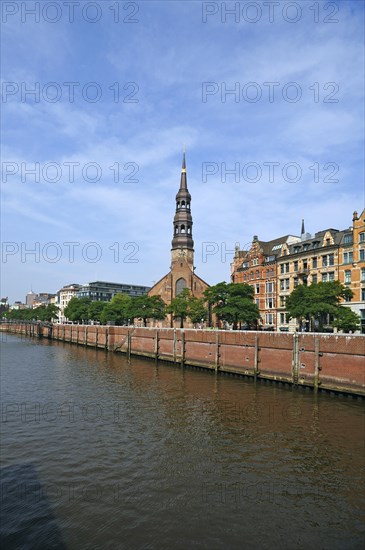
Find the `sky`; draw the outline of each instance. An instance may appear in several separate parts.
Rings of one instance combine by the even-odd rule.
[[[182,151],[186,148],[188,186],[191,194],[196,273],[211,285],[229,279],[235,243],[245,250],[255,234],[263,241],[289,234],[298,236],[303,218],[306,231],[312,234],[326,228],[344,229],[351,225],[353,212],[364,209],[364,3],[360,1],[233,2],[161,1],[120,2],[116,1],[2,2],[1,138],[1,202],[2,222],[1,297],[24,301],[27,291],[56,293],[63,285],[100,280],[151,286],[169,271],[176,195],[180,179]]]

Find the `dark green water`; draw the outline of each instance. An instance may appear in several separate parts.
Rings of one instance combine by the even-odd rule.
[[[41,342],[2,334],[1,399],[2,535],[3,548],[131,549],[360,549],[364,548],[364,403],[357,400],[291,390],[161,364],[132,358],[130,365],[124,356],[55,342]]]

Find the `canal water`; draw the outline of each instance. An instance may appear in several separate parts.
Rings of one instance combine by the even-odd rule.
[[[133,358],[130,363],[121,355],[57,342],[39,341],[2,334],[1,399],[1,466],[2,548],[7,549],[208,549],[364,549],[364,403],[356,399],[296,390],[235,378]]]

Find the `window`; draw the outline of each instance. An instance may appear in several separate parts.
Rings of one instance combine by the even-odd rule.
[[[273,324],[274,315],[271,313],[267,313],[266,316],[266,324]]]
[[[280,313],[280,322],[281,324],[285,324],[286,322],[286,317],[285,313]]]
[[[351,270],[346,270],[345,273],[345,284],[351,283]]]
[[[280,307],[285,307],[286,297],[284,296],[280,296]]]
[[[258,265],[258,258],[254,258],[253,260],[252,258],[252,266],[254,266]]]
[[[259,308],[260,306],[260,299],[255,299],[256,304]]]
[[[260,277],[260,275],[259,270],[256,270],[256,278],[259,279]]]
[[[272,309],[274,306],[274,302],[273,298],[267,298],[266,301],[265,306],[266,304],[266,309]]]
[[[285,278],[285,289],[288,290],[289,290],[290,286],[290,282],[288,277],[286,280]]]
[[[313,244],[313,248],[318,248],[319,244],[319,241],[314,241]]]
[[[284,288],[285,280],[283,279],[281,280],[280,281],[280,290],[284,290],[285,286]]]
[[[365,232],[363,232],[359,234],[359,241],[360,243],[365,242]]]
[[[175,234],[178,234],[178,226],[175,226]]]
[[[332,253],[333,254],[329,254],[328,258],[329,262],[329,265],[332,266],[334,265],[334,254]]]
[[[352,244],[353,240],[352,234],[346,234],[344,237],[344,244]]]
[[[326,240],[326,246],[329,246],[331,243],[330,239],[328,237]]]
[[[308,263],[306,259],[303,259],[303,269],[306,269],[304,270],[308,269]]]
[[[294,278],[294,287],[297,287],[299,283],[298,278]]]
[[[248,262],[243,262],[242,267],[243,268],[248,268],[249,264]]]
[[[345,252],[343,255],[343,263],[347,264],[348,263],[352,263],[353,261],[353,253],[352,251],[350,252]]]
[[[187,231],[188,235],[192,234],[191,233],[191,228],[189,225]]]
[[[313,268],[317,268],[317,257],[313,257],[312,260],[312,266]]]
[[[266,285],[266,293],[273,293],[274,291],[274,283],[272,282],[267,282]]]
[[[329,275],[329,281],[334,281],[334,272],[329,272],[328,277]]]
[[[281,264],[280,269],[281,274],[284,274],[285,272],[285,264]]]
[[[365,301],[365,289],[361,289],[361,301]]]
[[[260,285],[256,285],[256,294],[260,293]]]
[[[361,268],[361,282],[365,282],[365,268]]]
[[[181,278],[177,280],[176,283],[175,288],[176,286],[176,293],[175,291],[176,296],[181,293],[181,292],[185,287],[186,289],[186,283],[185,279]]]
[[[295,261],[294,264],[294,271],[298,271],[298,261]]]
[[[312,284],[317,284],[317,275],[312,275]]]
[[[327,282],[328,280],[328,275],[327,273],[323,273],[322,276],[322,282]]]
[[[328,265],[328,256],[326,255],[324,256],[322,256],[322,265],[323,267],[327,267]]]
[[[298,253],[300,252],[300,248],[302,247],[299,246],[294,246],[294,253]]]
[[[254,274],[253,270],[250,274],[250,278],[251,280],[254,279]]]
[[[303,251],[304,251],[308,250],[309,245],[308,244],[304,244],[303,247]]]
[[[365,261],[365,249],[360,249],[359,254],[359,261]]]
[[[180,230],[182,234],[185,234],[185,225],[181,225],[181,229]]]
[[[245,282],[247,279],[247,277],[245,273],[243,278]]]

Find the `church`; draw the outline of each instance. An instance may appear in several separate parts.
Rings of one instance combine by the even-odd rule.
[[[191,197],[187,185],[186,163],[184,152],[183,156],[180,186],[176,198],[176,206],[173,224],[173,234],[171,252],[171,262],[170,271],[153,286],[148,293],[149,296],[159,295],[167,305],[185,288],[189,289],[192,295],[198,298],[202,298],[204,291],[210,286],[195,273],[194,258],[193,223],[191,208]],[[174,323],[171,315],[168,315],[163,325],[173,327]],[[175,326],[179,326],[178,322]]]

